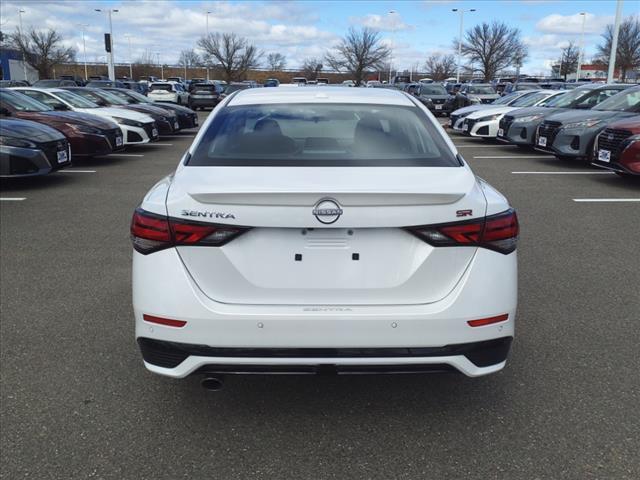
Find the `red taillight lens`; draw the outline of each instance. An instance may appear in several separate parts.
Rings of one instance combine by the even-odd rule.
[[[148,254],[163,249],[179,245],[198,245],[221,246],[248,230],[248,227],[242,227],[194,222],[185,222],[178,219],[170,218],[137,209],[134,213],[131,226],[131,235],[134,249],[143,254]]]
[[[474,320],[471,320],[467,322],[469,326],[474,327],[484,326],[493,324],[501,322],[508,320],[508,314],[505,314],[492,317]]]
[[[169,319],[145,314],[143,314],[143,319],[148,322],[166,326],[176,327],[177,328],[181,328],[185,326],[187,322],[182,320]]]
[[[517,216],[515,210],[510,209],[502,213],[482,218],[462,222],[412,227],[407,228],[408,231],[430,244],[434,246],[473,246],[486,248],[506,254],[513,252],[516,248],[519,231]]]

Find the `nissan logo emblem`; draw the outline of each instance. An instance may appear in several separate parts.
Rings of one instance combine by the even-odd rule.
[[[312,212],[318,221],[324,224],[333,224],[338,220],[343,213],[343,211],[337,201],[331,198],[323,198],[317,202]]]

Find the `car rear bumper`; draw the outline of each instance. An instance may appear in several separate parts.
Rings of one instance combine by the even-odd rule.
[[[270,305],[226,304],[216,302],[203,294],[184,267],[175,249],[168,249],[148,255],[133,253],[133,300],[137,339],[185,345],[190,355],[175,366],[154,364],[151,357],[145,357],[145,365],[150,371],[173,377],[184,377],[203,368],[217,365],[228,366],[304,366],[312,369],[324,365],[365,367],[419,365],[447,365],[470,376],[492,373],[504,367],[505,359],[500,357],[494,364],[476,364],[453,346],[472,344],[513,336],[517,299],[517,264],[516,253],[505,255],[479,248],[471,263],[454,289],[442,300],[428,304],[406,305]],[[179,328],[157,324],[144,319],[144,315],[186,321],[185,325]],[[508,314],[507,320],[480,327],[470,327],[467,321]],[[373,356],[345,356],[344,351],[371,351]],[[313,348],[332,351],[331,357],[319,352],[313,357]],[[267,350],[280,352],[278,356],[261,354]]]
[[[215,107],[220,102],[220,98],[212,98],[208,99],[204,98],[195,98],[192,96],[189,101],[189,106],[198,108],[203,107]]]

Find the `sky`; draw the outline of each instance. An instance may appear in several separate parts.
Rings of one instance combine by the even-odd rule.
[[[521,30],[523,40],[529,46],[529,55],[521,72],[533,75],[549,73],[549,65],[560,56],[561,49],[571,41],[579,42],[582,23],[580,12],[586,13],[584,43],[586,61],[590,60],[606,26],[615,20],[616,0],[502,0],[346,1],[203,1],[147,0],[114,1],[72,0],[44,1],[36,0],[3,0],[0,6],[0,29],[5,33],[13,32],[19,24],[19,10],[24,10],[22,17],[24,28],[55,29],[62,35],[65,44],[76,48],[78,61],[84,60],[82,34],[84,28],[87,62],[105,62],[103,33],[108,31],[107,9],[118,9],[112,16],[116,63],[126,63],[142,56],[146,52],[160,52],[160,62],[175,65],[182,49],[197,48],[197,40],[206,33],[208,16],[209,32],[231,32],[248,37],[263,53],[277,52],[285,54],[288,68],[296,68],[307,58],[322,58],[327,49],[337,43],[350,27],[368,26],[379,30],[382,40],[392,48],[394,68],[409,69],[414,65],[423,65],[426,57],[432,54],[457,53],[452,45],[458,34],[460,16],[451,9],[476,9],[464,14],[464,30],[480,23],[499,20]],[[640,14],[640,0],[624,0],[623,17]]]

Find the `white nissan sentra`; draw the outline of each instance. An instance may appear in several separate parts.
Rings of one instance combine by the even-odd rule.
[[[133,245],[133,297],[137,339],[147,369],[173,378],[202,373],[208,387],[219,387],[224,373],[382,373],[456,370],[473,377],[502,370],[513,338],[517,299],[517,215],[503,195],[473,173],[428,109],[410,96],[396,90],[310,87],[295,89],[273,88],[241,90],[225,99],[208,118],[175,172],[152,187],[133,215],[131,230]]]

